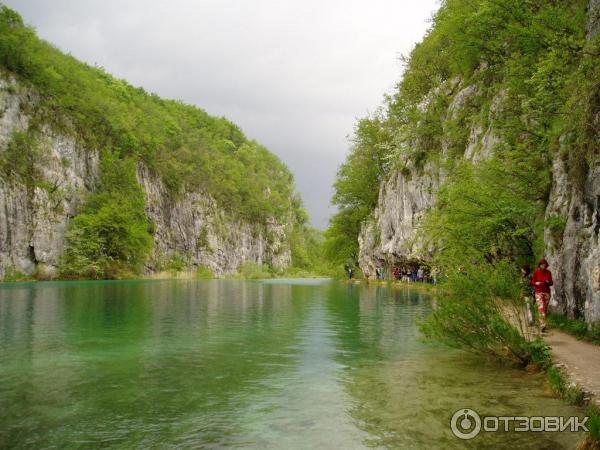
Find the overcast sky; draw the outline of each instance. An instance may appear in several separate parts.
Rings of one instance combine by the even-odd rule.
[[[374,111],[401,76],[402,68],[399,58],[421,40],[438,5],[438,0],[136,0],[2,0],[22,14],[25,21],[36,28],[40,36],[80,59],[101,66],[114,75],[162,96],[195,104],[212,114],[225,116],[240,126],[249,138],[255,139],[277,154],[290,168],[315,226],[325,228],[334,209],[330,206],[333,180],[338,166],[343,162],[356,119]]]

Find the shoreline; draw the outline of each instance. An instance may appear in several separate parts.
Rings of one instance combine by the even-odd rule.
[[[21,278],[13,280],[0,280],[0,286],[5,285],[32,283],[59,282],[109,281],[142,281],[179,280],[244,280],[248,281],[255,280],[299,279],[336,279],[328,275],[306,274],[299,275],[289,274],[284,274],[280,276],[264,277],[252,278],[254,277],[244,277],[239,274],[206,277],[197,275],[197,272],[193,271],[172,272],[166,271],[132,277],[103,279],[85,278],[78,279],[76,278],[50,278],[46,279],[26,278]]]

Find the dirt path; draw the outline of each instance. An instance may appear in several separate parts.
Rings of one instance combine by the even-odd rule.
[[[593,401],[600,405],[600,346],[583,341],[578,340],[572,336],[556,330],[552,330],[543,338],[551,347],[554,360],[559,363],[565,366],[571,380],[581,386],[584,390],[593,394]]]

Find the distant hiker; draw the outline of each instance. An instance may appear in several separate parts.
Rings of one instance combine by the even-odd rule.
[[[532,276],[531,270],[529,265],[524,265],[521,269],[522,279],[523,291],[525,302],[528,325],[531,326],[534,324],[533,312],[532,309],[535,302],[535,292],[533,287],[531,283],[533,274]]]
[[[383,280],[384,278],[384,270],[382,266],[378,266],[376,269],[376,275],[378,280]]]
[[[543,333],[546,329],[546,320],[547,310],[551,295],[550,287],[553,285],[552,273],[548,270],[548,264],[545,259],[541,259],[538,266],[534,273],[530,283],[534,287],[535,293],[535,298],[540,316],[540,327]]]
[[[412,269],[411,275],[410,277],[412,282],[416,282],[417,280],[417,271],[416,269]]]
[[[422,282],[423,282],[424,278],[424,272],[422,267],[419,267],[418,271],[417,269],[417,281]]]
[[[396,280],[400,279],[401,273],[401,269],[399,267],[395,267],[393,271],[393,276]]]
[[[401,275],[402,281],[407,282],[407,283],[410,282],[409,271],[407,268],[403,267]]]
[[[352,265],[348,263],[347,262],[344,266],[344,268],[346,272],[348,275],[349,279],[352,279],[354,273]]]
[[[438,271],[436,267],[433,267],[431,270],[430,277],[431,275],[431,281],[433,285],[437,284],[437,277]]]

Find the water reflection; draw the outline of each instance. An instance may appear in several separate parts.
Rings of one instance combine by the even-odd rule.
[[[526,375],[522,370],[509,368],[460,352],[423,342],[419,335],[417,322],[428,314],[431,308],[431,301],[426,294],[406,289],[389,289],[375,286],[350,289],[347,302],[337,302],[335,292],[330,293],[327,303],[332,327],[336,332],[337,359],[345,366],[345,389],[351,398],[349,411],[358,426],[369,434],[364,443],[369,446],[392,448],[517,448],[550,449],[572,448],[582,436],[569,433],[499,433],[482,435],[470,442],[460,441],[451,434],[449,423],[454,411],[466,407],[476,410],[482,415],[504,415],[509,416],[582,414],[581,410],[566,406],[548,392],[544,375]],[[340,287],[330,286],[332,292]]]
[[[484,414],[571,414],[580,412],[547,395],[542,376],[532,376],[420,341],[416,322],[430,312],[430,299],[425,293],[374,286],[357,286],[325,281],[272,280],[263,282],[182,280],[178,281],[48,283],[1,286],[0,295],[0,448],[162,447],[341,448],[381,447],[396,448],[463,448],[465,444],[450,435],[448,423],[453,411],[468,406]],[[471,444],[474,448],[569,448],[578,438],[569,434],[540,436],[498,434],[479,438]]]

